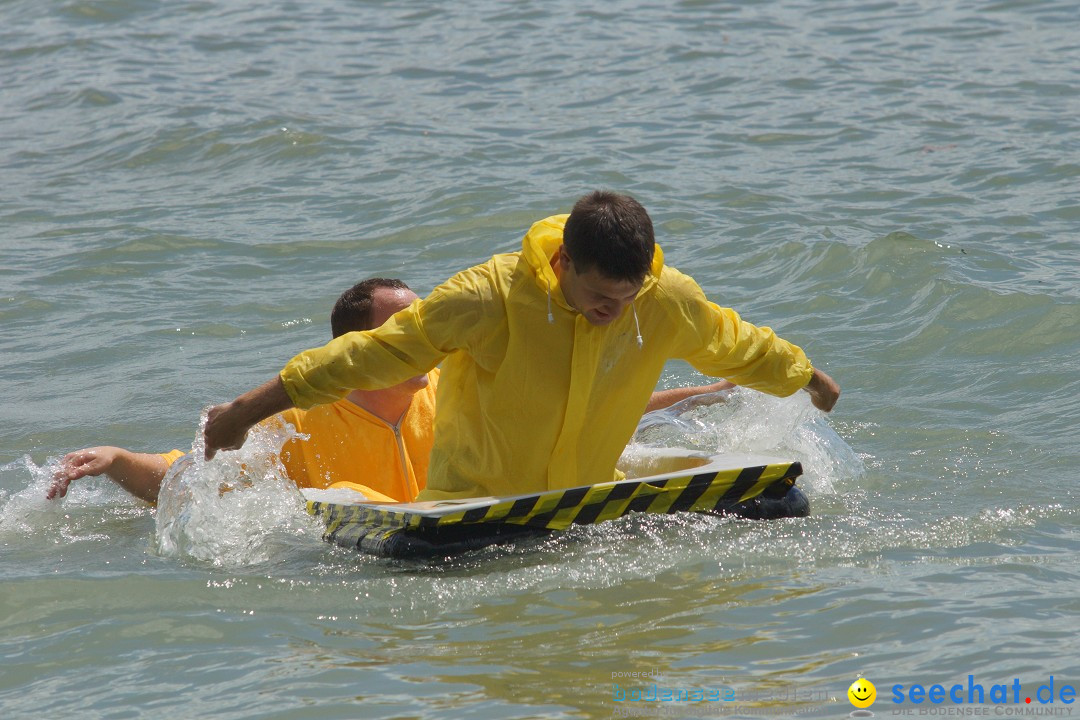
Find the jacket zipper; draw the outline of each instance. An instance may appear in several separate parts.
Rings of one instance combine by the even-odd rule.
[[[409,493],[409,485],[408,466],[406,460],[402,437],[400,429],[401,423],[404,417],[404,413],[401,419],[391,427],[394,433],[396,442],[399,452],[399,458],[401,463],[402,473],[402,478],[405,485],[404,490],[406,491],[405,496],[407,497]]]

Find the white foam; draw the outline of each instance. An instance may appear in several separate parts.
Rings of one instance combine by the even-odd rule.
[[[729,392],[716,394],[715,401],[710,404],[694,398],[644,416],[627,450],[628,457],[643,447],[682,446],[697,449],[707,453],[754,453],[794,459],[802,463],[804,473],[799,485],[816,493],[831,494],[835,492],[836,482],[843,477],[846,483],[865,474],[862,460],[831,427],[825,414],[813,407],[806,392],[787,398],[777,398],[744,388],[736,388]]]

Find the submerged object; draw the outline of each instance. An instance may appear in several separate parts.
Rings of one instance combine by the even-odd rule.
[[[810,503],[794,483],[803,470],[799,462],[752,454],[725,454],[705,455],[684,449],[653,449],[631,460],[624,480],[531,494],[405,503],[366,502],[359,493],[342,489],[303,489],[308,512],[326,522],[325,540],[372,555],[395,558],[426,558],[446,556],[522,538],[543,536],[579,524],[595,524],[636,512],[656,513],[695,512],[725,513],[755,519],[806,516]]]

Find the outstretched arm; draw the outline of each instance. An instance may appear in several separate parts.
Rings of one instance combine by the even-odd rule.
[[[212,459],[218,451],[242,448],[249,429],[259,422],[277,413],[294,407],[293,401],[286,392],[280,377],[276,375],[273,379],[227,403],[215,406],[210,408],[204,430],[205,452],[206,459]]]
[[[804,389],[810,394],[812,403],[818,408],[826,412],[832,411],[840,395],[840,387],[831,377],[822,371],[815,368],[812,377]]]
[[[106,475],[134,496],[151,503],[156,502],[161,483],[169,466],[162,455],[139,453],[113,446],[102,446],[78,450],[65,456],[59,469],[54,473],[53,480],[46,497],[50,500],[59,497],[64,497],[71,482],[86,476]]]
[[[735,384],[724,380],[710,385],[670,389],[653,393],[647,406],[645,412],[649,412],[668,407],[687,398],[713,393],[734,388]],[[825,412],[831,411],[835,405],[840,395],[840,387],[831,377],[822,371],[815,369],[810,381],[804,389],[811,395],[811,400],[814,405]]]
[[[734,383],[724,380],[709,385],[677,388],[660,391],[654,391],[644,412],[650,412],[668,407],[676,403],[688,398],[730,389],[736,387]]]

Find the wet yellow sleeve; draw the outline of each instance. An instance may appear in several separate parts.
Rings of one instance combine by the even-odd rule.
[[[165,461],[167,466],[171,467],[174,462],[185,455],[188,452],[175,449],[167,453],[158,453]]]
[[[323,347],[306,351],[293,358],[280,373],[286,391],[296,407],[304,409],[338,400],[354,389],[371,390],[386,388],[430,371],[450,353],[462,349],[472,352],[486,335],[486,329],[501,319],[504,307],[493,293],[494,276],[486,265],[463,271],[435,289],[430,295],[396,314],[380,327],[369,331],[349,333],[333,340]]]
[[[801,348],[781,338],[769,327],[759,327],[742,320],[736,311],[709,302],[694,282],[694,287],[688,289],[686,299],[677,305],[685,320],[683,327],[694,328],[684,340],[680,356],[701,372],[712,376],[723,377],[736,384],[779,396],[788,396],[805,387],[812,377],[813,367]]]

